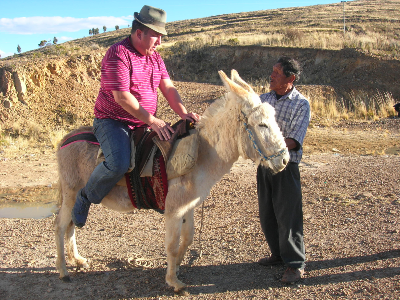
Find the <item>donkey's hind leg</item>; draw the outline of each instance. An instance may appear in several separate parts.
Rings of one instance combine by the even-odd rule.
[[[56,267],[60,274],[60,279],[66,282],[70,282],[70,278],[66,266],[64,247],[64,239],[67,238],[67,251],[69,259],[79,267],[88,267],[86,259],[80,256],[77,250],[75,236],[75,227],[72,221],[71,217],[71,213],[75,200],[77,192],[74,190],[63,187],[61,196],[62,198],[62,204],[55,222],[55,233],[57,250],[57,254]]]
[[[184,215],[181,233],[181,238],[180,245],[178,253],[177,266],[177,272],[179,268],[179,267],[182,262],[185,255],[189,246],[192,244],[194,235],[194,209],[191,209]]]
[[[63,200],[59,212],[55,221],[55,236],[57,251],[56,267],[60,274],[60,279],[69,283],[70,279],[66,266],[65,254],[64,249],[64,237],[66,233],[67,228],[72,223],[71,216],[71,212],[73,204],[73,193],[69,192],[62,192],[61,196]],[[70,203],[72,200],[72,204]]]

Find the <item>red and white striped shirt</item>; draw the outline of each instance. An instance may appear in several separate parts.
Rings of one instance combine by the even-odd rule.
[[[109,118],[121,121],[129,125],[130,128],[148,126],[130,114],[119,105],[114,99],[112,91],[128,91],[136,98],[141,106],[151,114],[155,115],[158,101],[157,90],[162,79],[170,79],[164,63],[159,53],[155,52],[150,56],[141,55],[131,44],[129,37],[110,47],[102,61],[101,74],[101,87],[95,104],[94,113],[96,118],[101,119]]]

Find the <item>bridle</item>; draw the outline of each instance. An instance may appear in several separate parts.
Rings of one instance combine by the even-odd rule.
[[[265,156],[260,149],[257,144],[255,140],[254,136],[252,132],[248,127],[248,125],[246,122],[248,119],[244,112],[242,110],[241,112],[244,118],[243,119],[244,126],[246,131],[247,132],[250,139],[252,141],[253,147],[261,157],[261,161],[268,161],[272,159],[280,156],[287,152],[287,148],[286,147],[278,152],[274,154],[269,156]]]

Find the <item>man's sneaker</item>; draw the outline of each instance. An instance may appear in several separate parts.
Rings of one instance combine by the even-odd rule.
[[[81,228],[85,225],[89,210],[91,204],[84,195],[83,197],[81,190],[80,192],[78,192],[77,198],[71,214],[72,220],[76,227]]]
[[[281,282],[286,283],[294,283],[300,280],[302,277],[304,273],[304,269],[301,269],[288,267],[285,272],[281,280]]]
[[[270,256],[266,257],[263,258],[258,261],[259,264],[265,266],[279,265],[283,264],[283,262],[282,257],[271,254]]]

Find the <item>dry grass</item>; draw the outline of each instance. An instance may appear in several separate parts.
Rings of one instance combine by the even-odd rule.
[[[171,22],[167,24],[168,34],[160,51],[163,55],[177,55],[183,57],[194,50],[204,53],[211,47],[222,45],[263,45],[267,46],[330,49],[355,48],[370,55],[378,55],[386,58],[399,59],[400,13],[400,0],[360,0],[345,3],[346,33],[343,35],[343,7],[341,3],[294,8],[290,8],[214,16],[200,19]],[[393,106],[396,102],[389,93],[376,92],[372,95],[359,91],[351,93],[343,99],[334,94],[325,92],[317,93],[313,90],[304,90],[303,92],[310,100],[313,118],[333,121],[343,119],[373,120],[395,116]],[[24,61],[37,61],[52,57],[64,56],[69,57],[85,54],[105,52],[108,47],[129,34],[130,28],[117,30],[31,51],[0,60],[0,67],[7,67],[11,70]],[[15,148],[25,149],[35,147],[32,143],[48,143],[54,148],[65,133],[64,129],[59,129],[46,133],[39,124],[29,122],[25,124],[15,124],[10,128],[0,128],[0,151],[11,151]],[[268,78],[249,81],[257,93],[267,92],[269,88]],[[79,126],[82,122],[79,116],[71,121],[71,126]]]
[[[40,125],[32,121],[29,121],[23,124],[19,122],[15,122],[12,127],[8,128],[0,127],[0,153],[2,157],[8,157],[8,158],[20,156],[22,152],[23,153],[27,153],[42,152],[47,146],[49,142],[49,134],[52,135]]]
[[[393,107],[395,101],[390,93],[385,93],[377,92],[371,95],[363,92],[352,92],[349,98],[350,102],[342,100],[341,98],[339,102],[336,97],[325,97],[306,92],[305,96],[309,99],[313,118],[319,119],[338,120],[345,120],[349,119],[360,120],[377,120],[381,118],[386,118],[395,116],[395,112]]]
[[[167,23],[168,36],[164,37],[164,47],[168,48],[179,42],[194,42],[199,46],[236,45],[264,45],[269,46],[331,49],[335,50],[347,47],[359,49],[365,53],[399,59],[399,46],[400,26],[398,21],[400,16],[400,0],[359,0],[345,3],[345,15],[346,33],[343,32],[343,7],[341,3],[303,7],[268,10],[221,15],[198,19],[178,21]],[[46,56],[68,56],[106,49],[113,44],[129,34],[131,28],[126,28],[118,30],[106,32],[57,45],[53,45],[6,58],[1,61],[26,57],[40,58]]]
[[[397,115],[393,107],[396,102],[392,95],[388,92],[384,93],[378,91],[372,94],[361,91],[352,91],[348,97],[346,97],[347,101],[342,98],[338,98],[334,92],[328,90],[324,90],[324,87],[314,86],[299,86],[298,88],[305,97],[309,99],[312,115],[312,119],[322,120],[334,122],[340,120],[377,120],[383,118],[393,117]],[[268,78],[263,79],[250,82],[254,90],[259,94],[264,93],[269,91],[269,87]]]
[[[231,44],[233,40],[237,40],[240,45],[262,45],[284,47],[317,48],[324,49],[341,49],[345,47],[357,48],[367,53],[383,56],[398,58],[400,27],[398,23],[400,7],[400,1],[393,0],[389,1],[363,0],[359,1],[345,2],[345,16],[346,32],[343,34],[343,7],[341,3],[334,4],[260,11],[216,16],[201,19],[189,20],[168,23],[168,33],[167,42],[171,44],[179,41],[190,41],[197,38],[206,45],[212,45]]]
[[[343,101],[337,101],[337,97],[331,93],[317,89],[320,87],[304,88],[307,86],[299,86],[299,90],[309,99],[312,113],[312,120],[324,125],[328,126],[337,121],[344,120],[376,120],[395,116],[395,112],[393,108],[395,101],[390,93],[383,93],[377,92],[372,95],[360,92],[352,92],[350,96],[351,101],[347,103]],[[62,128],[50,131],[44,131],[40,125],[33,122],[27,122],[27,124],[23,124],[16,122],[13,127],[6,130],[0,127],[0,155],[6,157],[13,157],[22,152],[30,152],[42,148],[46,145],[51,145],[51,149],[55,149],[62,138],[69,130]],[[269,88],[268,79],[256,80],[250,83],[254,90],[259,94],[268,92]],[[73,122],[72,127],[78,127],[83,125],[82,120],[78,119]]]
[[[54,150],[55,149],[56,149],[58,145],[62,139],[62,138],[69,132],[64,129],[58,129],[60,130],[51,131],[49,134],[49,139]],[[75,126],[78,127],[80,126]]]

